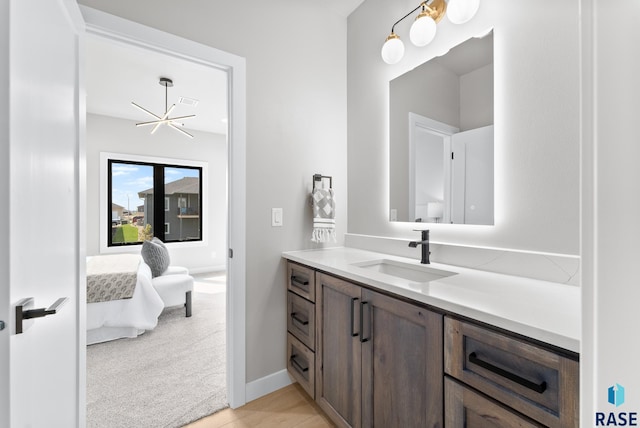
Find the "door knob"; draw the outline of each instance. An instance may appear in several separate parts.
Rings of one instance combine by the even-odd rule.
[[[16,334],[20,334],[24,332],[23,323],[24,320],[43,317],[56,314],[61,307],[70,299],[68,298],[58,298],[50,307],[46,308],[32,309],[35,300],[31,297],[30,298],[26,298],[19,301],[16,306]]]
[[[1,331],[5,328],[5,324],[4,321],[0,320],[0,331]]]

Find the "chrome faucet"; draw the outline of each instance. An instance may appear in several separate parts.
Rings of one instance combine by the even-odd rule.
[[[430,264],[429,257],[430,253],[429,246],[429,230],[414,230],[421,232],[421,241],[413,241],[409,242],[409,247],[416,248],[418,245],[422,245],[421,260],[420,264]]]

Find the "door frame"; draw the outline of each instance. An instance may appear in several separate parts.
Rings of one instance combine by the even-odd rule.
[[[236,408],[246,403],[246,347],[245,342],[246,332],[245,317],[246,275],[246,86],[246,59],[232,54],[94,9],[80,5],[86,24],[87,33],[203,65],[227,72],[228,98],[228,208],[227,241],[231,256],[227,260],[227,310],[226,321],[227,397],[231,408]],[[86,365],[86,356],[81,353],[82,363]],[[86,384],[80,397],[86,394]]]
[[[409,112],[408,116],[409,136],[409,166],[408,170],[409,176],[409,205],[408,209],[409,217],[409,221],[413,222],[416,218],[415,209],[416,175],[416,170],[415,166],[417,129],[421,129],[431,134],[442,138],[444,149],[444,164],[443,173],[445,177],[444,183],[444,212],[442,220],[443,223],[448,223],[451,215],[450,203],[451,187],[451,165],[450,160],[451,148],[451,139],[454,134],[460,132],[459,128],[425,117],[413,112]]]

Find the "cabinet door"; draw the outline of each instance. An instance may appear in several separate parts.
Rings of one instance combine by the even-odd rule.
[[[445,411],[447,428],[537,428],[543,426],[503,406],[446,376],[445,381]]]
[[[358,325],[359,315],[357,311],[360,298],[361,288],[349,282],[330,276],[318,273],[316,277],[316,399],[321,408],[341,427],[361,427],[361,374],[360,370],[361,352]]]
[[[443,427],[443,316],[418,306],[365,289],[362,293],[361,307],[362,323],[362,380],[363,390],[362,415],[363,427],[401,427],[405,428],[418,427]]]

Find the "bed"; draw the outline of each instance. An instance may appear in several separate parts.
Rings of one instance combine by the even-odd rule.
[[[94,279],[96,274],[101,274],[107,271],[109,265],[114,261],[118,262],[126,261],[127,270],[126,275],[132,277],[135,284],[129,288],[132,293],[130,297],[107,300],[99,297],[95,302],[95,292],[88,290],[87,317],[87,345],[123,338],[134,338],[148,330],[152,330],[157,324],[157,320],[165,305],[152,283],[152,276],[150,267],[145,263],[140,255],[102,255],[87,257],[87,271],[88,285]],[[127,295],[126,287],[120,286],[119,293]],[[132,271],[131,266],[136,266]],[[131,265],[135,261],[135,265]]]

